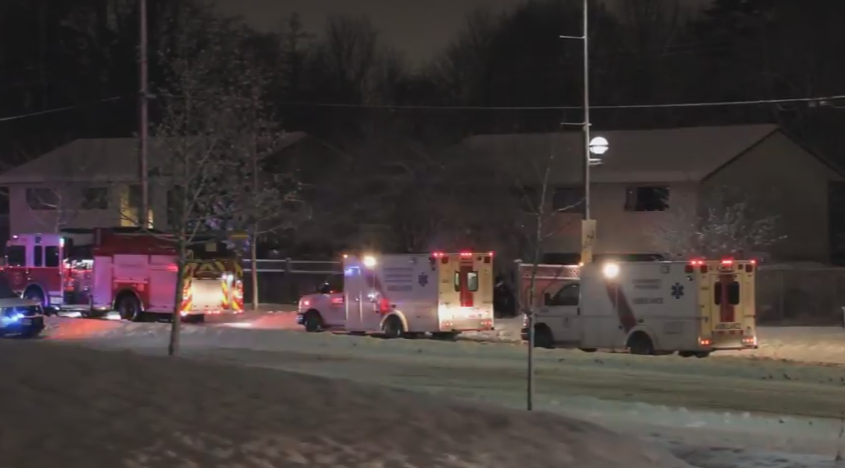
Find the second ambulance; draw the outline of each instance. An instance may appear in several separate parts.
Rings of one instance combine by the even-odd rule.
[[[736,350],[757,348],[755,318],[755,285],[756,261],[724,259],[711,261],[697,260],[686,262],[641,262],[597,263],[581,267],[558,265],[519,265],[521,302],[534,304],[535,346],[550,348],[557,346],[579,348],[587,352],[602,349],[627,351],[641,355],[678,353],[685,357],[705,357],[715,350]],[[533,302],[526,297],[532,275],[535,283]],[[527,321],[521,337],[528,339]]]

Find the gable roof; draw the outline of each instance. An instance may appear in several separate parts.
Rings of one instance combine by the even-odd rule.
[[[137,182],[139,173],[138,138],[105,138],[103,139],[79,139],[57,148],[35,159],[0,174],[0,185],[31,184],[50,182]],[[157,161],[164,160],[167,151],[159,138],[150,138],[148,157],[151,167],[155,167]],[[295,144],[307,135],[303,132],[287,132],[285,136],[285,147]]]
[[[592,136],[603,136],[609,141],[609,151],[602,157],[603,164],[590,170],[591,181],[602,183],[636,183],[700,181],[780,130],[775,124],[697,127],[668,129],[593,131]],[[559,133],[487,135],[471,136],[463,142],[469,148],[482,154],[511,161],[516,167],[524,166],[531,160],[546,161],[552,151],[556,152],[552,179],[553,183],[580,183],[583,179],[583,134],[579,132]]]

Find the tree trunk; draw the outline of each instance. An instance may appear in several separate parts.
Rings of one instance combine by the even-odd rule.
[[[177,276],[176,291],[174,295],[174,304],[170,338],[169,342],[168,351],[168,356],[174,356],[178,353],[180,345],[181,307],[183,296],[184,283],[183,279],[186,266],[186,254],[184,242],[180,239],[178,242],[177,253]]]
[[[252,297],[251,302],[253,311],[258,311],[259,305],[259,290],[257,266],[257,236],[258,228],[257,223],[253,226],[252,232],[250,235],[250,255],[251,293]]]

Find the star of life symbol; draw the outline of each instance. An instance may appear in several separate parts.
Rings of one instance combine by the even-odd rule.
[[[418,278],[418,282],[420,286],[425,287],[428,283],[428,276],[424,273],[420,273]]]
[[[675,299],[680,299],[684,294],[684,286],[679,283],[675,283],[672,287],[671,294]]]

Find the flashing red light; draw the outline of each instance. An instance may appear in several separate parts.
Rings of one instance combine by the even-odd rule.
[[[690,265],[695,266],[699,266],[704,264],[704,261],[702,260],[691,260],[690,263]]]
[[[722,261],[721,259],[721,264],[725,266],[733,265],[733,260],[731,259],[723,259]]]
[[[302,306],[306,307],[310,306],[310,301],[308,300],[303,300],[302,302]]]
[[[751,260],[750,261],[751,265],[756,265],[757,263],[757,261],[753,259]]]
[[[460,252],[460,256],[463,257],[472,257],[472,252],[468,252],[464,251],[466,252]]]
[[[492,257],[493,255],[494,257],[494,253],[495,252],[492,251],[488,252],[488,255]]]
[[[435,258],[439,258],[443,257],[444,254],[441,252],[433,252],[432,255]]]

